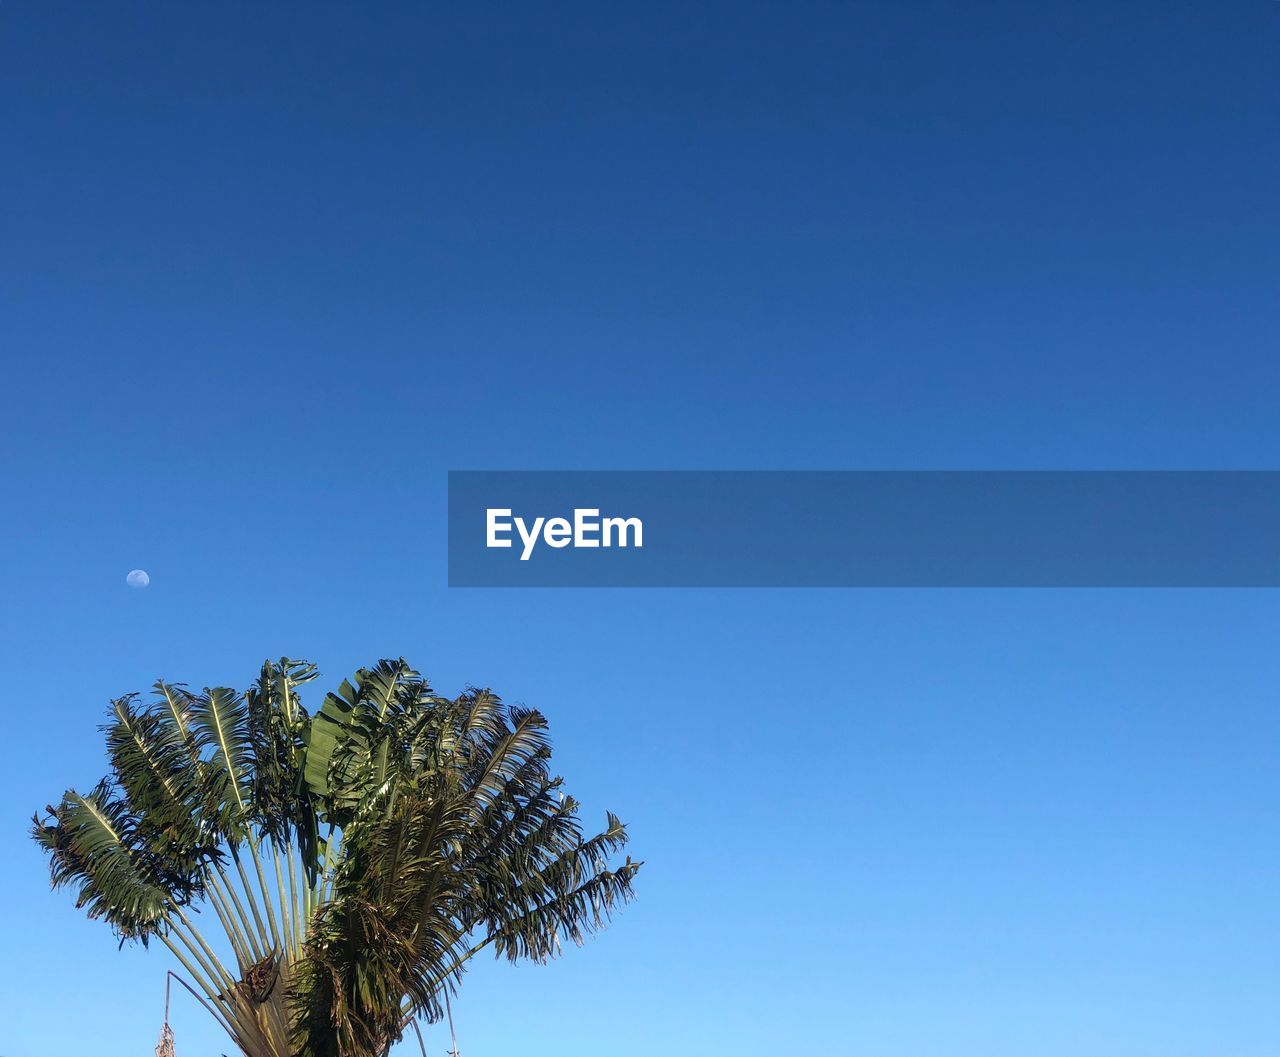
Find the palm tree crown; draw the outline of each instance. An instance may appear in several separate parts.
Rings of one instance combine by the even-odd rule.
[[[379,662],[328,694],[314,716],[303,707],[297,689],[317,676],[311,664],[285,659],[264,664],[257,682],[242,694],[223,688],[193,691],[160,681],[148,703],[131,694],[114,701],[105,731],[112,773],[84,795],[71,791],[34,820],[33,836],[49,853],[52,884],[76,889],[78,906],[109,923],[122,942],[159,940],[179,959],[201,1001],[248,1057],[383,1057],[415,1019],[438,1020],[469,959],[487,947],[510,960],[544,961],[604,924],[615,906],[630,899],[638,862],[612,863],[628,834],[612,813],[602,833],[584,837],[575,803],[549,769],[550,747],[541,713],[504,704],[488,690],[471,689],[453,699],[440,696],[402,660]]]

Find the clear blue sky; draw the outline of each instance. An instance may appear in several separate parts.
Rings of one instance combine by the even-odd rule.
[[[800,1053],[828,1057],[1277,1057],[1280,966],[1277,595],[1267,591],[452,591],[445,588],[444,480],[448,468],[1276,468],[1279,463],[1280,3],[1198,2],[527,5],[6,4],[0,14],[3,412],[6,734],[3,740],[0,1008],[4,1057],[137,1057],[155,1044],[166,954],[125,950],[54,894],[25,831],[30,812],[103,771],[98,724],[109,696],[167,679],[244,685],[264,656],[307,656],[334,681],[373,658],[406,654],[445,691],[480,682],[550,715],[562,769],[589,810],[615,809],[632,825],[642,896],[603,937],[548,968],[479,966],[456,1005],[465,1057]],[[182,1057],[224,1053],[217,1031],[179,997],[174,1018]],[[153,575],[145,592],[124,586],[135,566]]]

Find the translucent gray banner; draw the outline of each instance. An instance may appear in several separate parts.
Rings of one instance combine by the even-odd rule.
[[[1280,587],[1280,471],[454,471],[449,474],[449,582],[451,586],[770,587]]]

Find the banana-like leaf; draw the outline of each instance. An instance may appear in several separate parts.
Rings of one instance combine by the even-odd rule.
[[[107,920],[122,942],[137,938],[145,944],[154,933],[164,927],[169,895],[164,886],[164,870],[156,855],[141,843],[135,819],[129,815],[127,803],[113,796],[105,781],[85,796],[69,791],[57,807],[47,807],[47,816],[33,819],[33,836],[50,855],[53,887],[71,886],[77,887],[76,907],[86,909],[90,918]]]
[[[203,790],[200,772],[192,766],[188,746],[173,724],[165,721],[163,713],[136,708],[132,695],[112,703],[113,721],[104,728],[116,787],[131,813],[139,839],[161,865],[175,901],[184,905],[203,889],[202,875],[208,864],[222,861],[216,832],[206,824],[201,813]]]
[[[297,841],[309,884],[314,885],[318,868],[319,838],[316,811],[304,779],[306,747],[304,741],[310,720],[296,689],[317,677],[316,669],[308,663],[284,658],[277,662],[264,662],[257,684],[246,692],[246,721],[252,761],[251,814],[260,833],[270,838],[279,849]]]

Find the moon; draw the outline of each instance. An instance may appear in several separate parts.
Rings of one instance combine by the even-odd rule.
[[[131,588],[140,589],[146,588],[150,582],[149,574],[145,570],[139,569],[134,569],[127,574],[126,578],[126,582]]]

